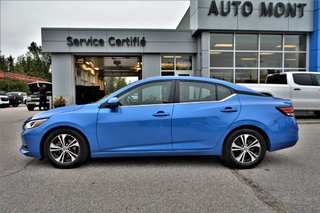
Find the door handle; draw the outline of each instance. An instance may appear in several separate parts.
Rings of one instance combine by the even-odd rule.
[[[233,109],[232,107],[226,107],[226,108],[221,110],[221,112],[237,112],[237,109]]]
[[[168,113],[163,112],[165,111],[158,111],[158,112],[153,114],[154,117],[163,117],[171,115]]]
[[[302,89],[298,88],[294,88],[295,91],[300,91]]]

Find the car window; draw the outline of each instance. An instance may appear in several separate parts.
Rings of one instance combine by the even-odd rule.
[[[125,93],[120,95],[118,98],[122,106],[141,105],[159,104],[170,103],[170,93],[172,85],[172,81],[158,81],[160,82],[155,82],[142,85],[132,89],[129,91]]]
[[[179,85],[179,99],[180,103],[189,102],[194,102],[211,101],[215,101],[216,99],[216,85],[208,83],[193,82],[187,81],[185,82],[181,81]]]
[[[233,92],[230,89],[220,85],[217,85],[217,100],[221,100],[224,99],[229,96],[232,95]]]
[[[313,86],[314,85],[313,83],[311,74],[293,74],[293,78],[295,83],[299,85]]]
[[[316,85],[320,86],[320,75],[319,74],[315,74],[314,76],[313,74]]]

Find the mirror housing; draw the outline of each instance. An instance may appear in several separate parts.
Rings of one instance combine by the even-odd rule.
[[[119,101],[117,97],[113,97],[115,98],[110,98],[112,99],[108,100],[108,107],[112,109],[114,109],[118,107],[119,105]]]

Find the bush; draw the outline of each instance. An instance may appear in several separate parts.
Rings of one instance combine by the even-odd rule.
[[[28,85],[27,85],[28,83],[24,81],[15,80],[3,78],[4,79],[0,79],[0,91],[13,92],[17,91],[18,92],[28,92],[26,93],[30,94],[30,91]]]

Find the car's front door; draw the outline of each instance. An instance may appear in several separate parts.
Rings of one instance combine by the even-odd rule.
[[[115,109],[105,108],[101,108],[98,114],[97,125],[97,135],[99,144],[101,151],[143,151],[166,150],[172,150],[171,135],[171,120],[173,109],[173,81],[158,81],[156,82],[147,83],[131,89],[119,95],[118,98],[121,105]]]
[[[196,149],[200,150],[213,149],[226,129],[231,125],[238,115],[240,111],[240,104],[237,95],[230,89],[226,87],[209,83],[205,83],[193,81],[180,81],[176,94],[177,98],[172,119],[172,130],[173,150],[187,150]]]

